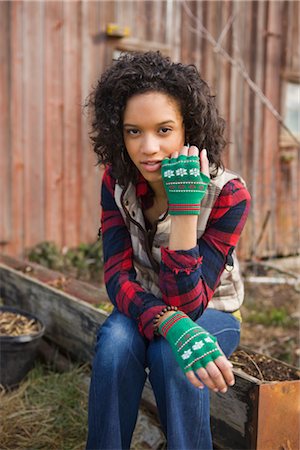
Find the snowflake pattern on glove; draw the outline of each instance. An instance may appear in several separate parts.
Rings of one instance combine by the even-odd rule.
[[[180,168],[176,170],[176,175],[179,176],[183,177],[183,176],[187,175],[187,170],[184,168]]]
[[[167,170],[164,174],[165,177],[168,178],[172,178],[174,175],[174,171],[172,170]]]
[[[195,177],[199,177],[200,175],[200,170],[196,168],[193,168],[189,170],[189,174]]]
[[[197,350],[202,348],[204,345],[203,341],[196,341],[194,345],[192,347],[193,350]]]
[[[192,355],[192,351],[190,350],[186,350],[182,355],[182,359],[186,360],[187,359]]]

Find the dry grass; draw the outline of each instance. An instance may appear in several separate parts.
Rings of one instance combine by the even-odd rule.
[[[42,449],[47,450],[76,450],[83,449],[85,445],[87,426],[87,393],[88,389],[86,381],[87,372],[85,367],[80,368],[76,367],[69,372],[61,373],[56,373],[39,364],[30,372],[27,379],[17,389],[5,392],[2,388],[0,395],[0,450],[23,450],[27,449],[36,450]]]

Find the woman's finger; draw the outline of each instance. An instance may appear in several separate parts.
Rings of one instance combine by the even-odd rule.
[[[218,390],[224,394],[227,390],[227,384],[223,376],[222,372],[215,363],[215,362],[212,361],[207,364],[206,369],[207,372],[209,376]]]
[[[200,379],[202,383],[206,385],[209,389],[211,389],[215,391],[218,391],[218,388],[211,377],[210,376],[206,369],[202,368],[198,368],[200,369],[196,370],[197,375]]]
[[[193,385],[198,388],[203,389],[204,387],[203,383],[197,378],[193,371],[188,371],[186,374],[186,376],[192,385]]]
[[[188,156],[197,156],[198,158],[199,154],[199,150],[198,147],[197,147],[193,145],[192,146],[188,148]]]
[[[189,150],[188,146],[182,146],[184,147],[180,150],[179,155],[183,155],[188,156],[188,150]]]
[[[234,385],[235,381],[234,375],[232,371],[232,365],[227,359],[225,356],[219,356],[215,361],[215,363],[218,368],[221,372],[224,379],[227,384],[227,385],[232,386]]]
[[[206,149],[203,149],[200,153],[200,164],[201,172],[205,174],[205,175],[209,177],[210,176],[209,171],[209,163],[207,155],[207,153]]]

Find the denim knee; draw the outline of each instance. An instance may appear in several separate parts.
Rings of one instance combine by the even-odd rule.
[[[216,337],[221,348],[226,357],[230,356],[238,346],[240,339],[240,321],[237,319],[230,313],[213,309],[206,309],[202,316],[197,320],[198,325],[202,326],[203,328]]]
[[[145,364],[145,341],[139,332],[136,324],[130,319],[123,314],[115,310],[100,328],[97,335],[97,340],[94,360],[94,364],[101,366],[102,370],[104,369],[108,370],[112,376],[112,374],[124,369],[130,362],[130,360],[134,360],[135,365],[138,362],[144,366]]]

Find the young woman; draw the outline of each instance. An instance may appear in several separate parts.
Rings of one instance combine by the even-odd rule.
[[[250,196],[240,176],[223,169],[221,153],[225,143],[223,138],[224,122],[219,115],[213,97],[194,66],[174,63],[157,52],[124,54],[103,74],[88,103],[94,112],[92,139],[99,164],[105,164],[101,195],[105,282],[109,297],[115,308],[98,333],[89,398],[89,424],[87,449],[129,449],[145,380],[148,376],[154,392],[161,422],[167,441],[168,449],[212,449],[209,407],[209,389],[224,393],[235,383],[231,364],[227,359],[239,343],[240,327],[238,311],[243,296],[242,286],[234,250],[248,215]]]

